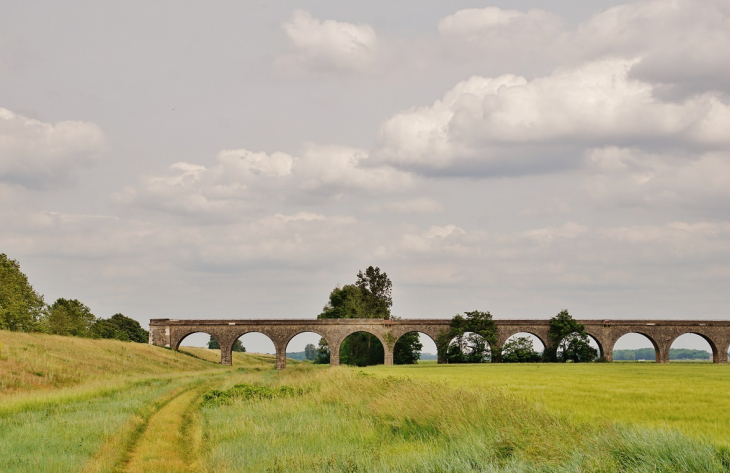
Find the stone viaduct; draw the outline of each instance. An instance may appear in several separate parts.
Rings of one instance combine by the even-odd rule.
[[[435,341],[449,328],[450,319],[409,319],[393,320],[371,319],[326,319],[312,320],[290,319],[268,320],[193,320],[151,319],[149,344],[178,349],[184,338],[193,333],[200,332],[208,334],[218,342],[221,348],[221,364],[232,365],[232,348],[235,341],[245,333],[258,332],[270,337],[276,349],[276,369],[286,368],[286,348],[292,337],[304,332],[312,332],[324,338],[330,347],[330,365],[339,365],[340,346],[347,336],[357,332],[373,333],[382,343],[385,351],[385,365],[393,364],[393,348],[399,337],[410,332],[422,332]],[[647,337],[655,347],[657,363],[669,363],[669,351],[674,339],[688,333],[699,335],[710,344],[714,363],[727,363],[730,344],[730,321],[648,320],[578,320],[599,346],[601,356],[608,361],[613,361],[613,351],[616,341],[622,336],[629,333],[638,333]],[[548,348],[551,344],[547,320],[495,320],[499,347],[503,346],[509,337],[517,333],[525,332],[534,335]]]

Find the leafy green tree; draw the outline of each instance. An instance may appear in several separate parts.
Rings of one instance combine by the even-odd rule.
[[[97,318],[93,315],[88,307],[76,299],[70,300],[59,298],[51,306],[46,320],[48,332],[53,334],[69,336],[88,337],[94,336],[91,330]]]
[[[542,355],[535,351],[532,340],[527,337],[519,337],[506,342],[503,348],[501,361],[507,363],[532,363],[541,361]]]
[[[392,283],[385,272],[381,273],[380,268],[369,266],[363,274],[362,270],[358,272],[356,285],[360,290],[362,294],[362,301],[365,314],[364,318],[372,318],[391,319],[391,314],[390,309],[392,306]]]
[[[584,326],[576,322],[566,309],[565,309],[549,320],[549,334],[552,341],[552,346],[545,349],[545,356],[548,361],[553,361],[564,362],[568,361],[577,362],[587,362],[594,361],[598,356],[598,351],[590,346]]]
[[[398,365],[405,364],[416,364],[420,358],[420,352],[423,347],[417,332],[411,332],[403,335],[396,341],[394,348],[394,364]]]
[[[357,332],[347,337],[341,344],[340,355],[340,362],[344,364],[358,366],[369,366],[384,363],[384,349],[382,344],[376,336],[365,332]]]
[[[21,272],[19,263],[15,260],[9,258],[3,252],[0,256],[0,329],[26,332],[39,331],[43,329],[42,320],[45,315],[46,307],[42,296],[37,293],[29,283],[27,276]]]
[[[232,349],[233,352],[247,352],[241,341],[238,338],[234,343]],[[208,343],[208,349],[220,349],[219,343],[211,336]]]
[[[329,301],[318,316],[319,319],[348,318],[371,318],[392,319],[391,309],[392,305],[392,283],[386,273],[381,271],[378,267],[369,266],[365,271],[358,271],[356,284],[336,288],[330,293]],[[384,349],[380,340],[374,335],[363,332],[359,332],[346,338],[342,343],[340,349],[340,363],[362,366],[384,363]],[[422,347],[417,337],[406,337],[394,350],[394,362],[397,358],[401,362],[412,362]],[[316,363],[329,363],[329,347],[321,340]]]
[[[95,323],[91,325],[90,334],[93,338],[114,339],[124,341],[130,341],[129,335],[109,319],[98,319]]]
[[[439,354],[443,356],[448,363],[483,363],[491,360],[491,347],[496,345],[496,328],[490,312],[472,311],[465,312],[463,316],[459,314],[453,317],[449,329],[439,338],[438,345]]]
[[[147,330],[143,329],[139,323],[135,320],[125,316],[118,312],[108,319],[97,319],[91,328],[92,336],[99,338],[109,338],[140,343],[147,343],[149,339],[149,334]]]
[[[318,317],[318,319],[360,318],[366,318],[363,296],[361,289],[355,285],[346,285],[341,288],[337,287],[330,292],[329,301],[324,307],[323,311]]]
[[[330,364],[330,350],[328,344],[324,338],[321,338],[318,344],[316,357],[314,361],[315,364]]]
[[[305,354],[305,359],[308,360],[312,361],[316,360],[317,356],[317,350],[315,346],[315,345],[310,343],[306,345],[304,350]]]

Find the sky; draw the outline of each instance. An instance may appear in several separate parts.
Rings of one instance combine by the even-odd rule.
[[[147,326],[150,318],[315,318],[334,287],[355,282],[358,270],[377,265],[393,280],[393,313],[403,318],[446,318],[470,310],[490,311],[496,318],[547,319],[563,309],[583,319],[727,319],[730,296],[730,3],[726,0],[572,1],[386,1],[116,2],[32,2],[4,0],[0,8],[0,250],[16,260],[48,303],[59,297],[80,299],[100,318],[121,312]]]

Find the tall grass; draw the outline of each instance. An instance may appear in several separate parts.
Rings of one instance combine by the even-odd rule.
[[[135,377],[140,375],[187,371],[195,371],[214,368],[210,363],[181,353],[150,345],[112,340],[99,340],[30,333],[9,332],[0,330],[0,400],[15,393],[36,390],[41,391],[72,386],[101,379],[105,380],[115,377]]]
[[[730,365],[672,363],[667,365],[635,363],[597,363],[593,364],[537,364],[421,365],[365,368],[366,372],[381,376],[400,376],[444,383],[450,386],[486,389],[500,388],[523,399],[539,403],[553,411],[564,413],[579,421],[598,421],[618,422],[670,429],[677,429],[696,438],[709,438],[718,445],[730,446],[730,397],[726,393],[730,392]]]
[[[503,471],[587,471],[616,472],[701,471],[714,472],[729,471],[722,455],[710,444],[692,440],[675,433],[637,430],[603,422],[579,423],[496,389],[474,390],[410,379],[371,376],[360,370],[344,368],[317,370],[306,367],[257,380],[271,385],[284,384],[306,391],[303,396],[241,401],[218,407],[204,407],[202,411],[207,448],[202,462],[209,471],[367,471],[390,472]],[[247,382],[256,382],[256,375],[248,375]]]
[[[108,438],[118,433],[130,418],[180,384],[181,380],[163,379],[140,383],[128,389],[111,392],[106,395],[75,402],[49,405],[45,408],[18,412],[0,417],[0,472],[56,471],[79,471],[84,462],[92,458]]]

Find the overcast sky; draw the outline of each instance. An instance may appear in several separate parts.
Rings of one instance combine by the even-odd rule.
[[[730,303],[730,7],[728,0],[563,1],[243,2],[33,2],[4,0],[0,8],[0,250],[16,260],[49,303],[59,297],[80,299],[102,318],[121,312],[147,325],[149,318],[314,318],[334,287],[354,282],[358,270],[377,265],[393,280],[394,314],[406,318],[444,318],[468,310],[489,310],[497,318],[547,318],[566,308],[577,318],[651,318],[728,319]]]

